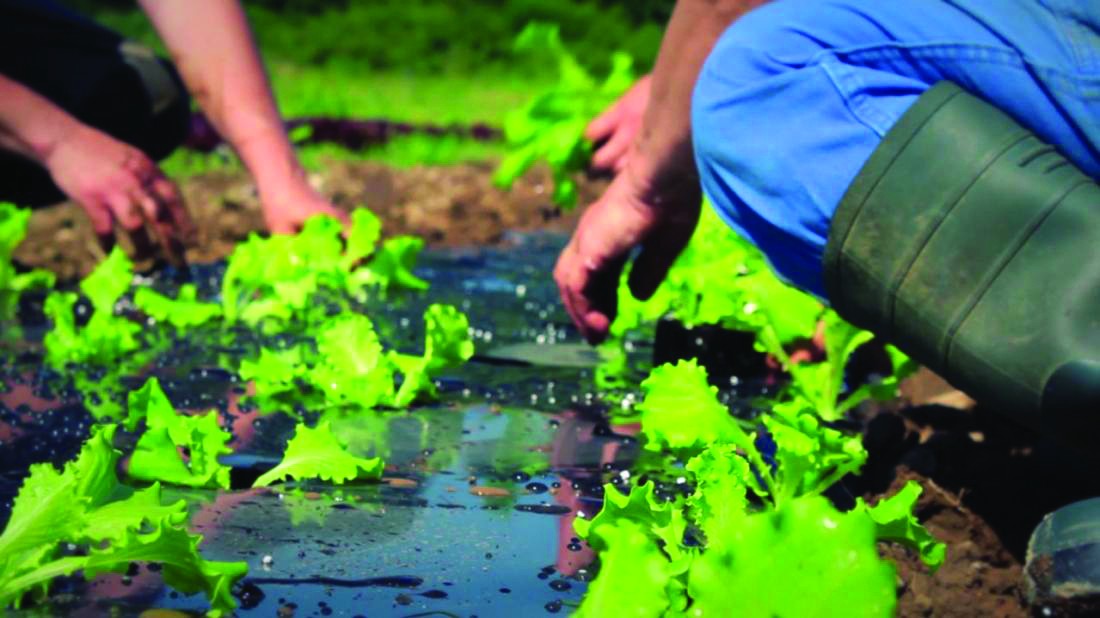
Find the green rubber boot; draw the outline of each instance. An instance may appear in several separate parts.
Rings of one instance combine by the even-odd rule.
[[[825,285],[834,307],[845,319],[879,334],[980,401],[1064,444],[1100,445],[1100,187],[1055,150],[999,110],[945,81],[925,93],[890,131],[857,176],[835,213],[824,258]]]

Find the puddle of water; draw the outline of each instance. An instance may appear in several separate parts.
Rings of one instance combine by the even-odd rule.
[[[565,238],[546,235],[516,236],[517,248],[426,252],[417,273],[432,282],[431,292],[423,297],[369,300],[363,307],[390,346],[415,351],[422,345],[421,311],[432,302],[452,302],[468,314],[480,356],[440,379],[441,402],[407,413],[324,414],[356,455],[382,455],[387,461],[386,482],[376,485],[220,492],[172,489],[166,497],[184,497],[192,507],[194,529],[206,536],[202,553],[211,559],[248,561],[251,569],[241,593],[241,615],[269,615],[296,605],[296,615],[525,615],[568,612],[584,593],[593,554],[571,531],[578,510],[592,516],[599,509],[603,483],[628,467],[637,454],[636,427],[608,427],[591,376],[596,356],[584,346],[559,305],[550,271]],[[238,354],[256,341],[247,332],[230,347],[195,341],[181,342],[151,368],[178,409],[220,409],[231,422],[234,453],[224,460],[233,467],[234,486],[247,487],[259,472],[277,463],[294,423],[282,415],[259,416],[239,404],[246,387],[217,365],[225,354]],[[8,392],[0,394],[0,521],[5,521],[11,501],[30,463],[71,459],[87,432],[90,419],[73,393],[50,391],[51,376],[28,358],[2,370]],[[143,567],[131,577],[105,576],[88,585],[74,580],[44,610],[62,615],[137,614],[150,607],[201,610],[203,599],[181,597],[163,586],[156,572]],[[197,268],[200,294],[215,294],[222,266]],[[636,345],[630,362],[643,368],[653,350]],[[134,376],[135,388],[145,376]]]

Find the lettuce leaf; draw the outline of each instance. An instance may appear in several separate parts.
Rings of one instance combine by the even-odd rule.
[[[193,416],[177,414],[161,388],[156,377],[147,380],[141,389],[130,393],[126,428],[132,432],[141,418],[146,421],[146,430],[138,440],[130,462],[129,475],[134,479],[163,482],[190,487],[220,487],[227,490],[230,485],[230,469],[218,461],[219,456],[233,452],[227,445],[233,436],[218,425],[218,411],[212,410],[202,415]],[[187,453],[186,459],[180,451]]]
[[[247,563],[210,562],[202,558],[197,549],[202,537],[186,532],[187,508],[183,500],[170,505],[162,504],[159,484],[135,492],[120,484],[114,471],[120,454],[112,445],[116,425],[95,426],[77,458],[59,471],[49,464],[33,465],[15,500],[11,517],[0,538],[0,606],[20,608],[28,596],[36,602],[45,599],[51,580],[81,571],[88,580],[103,572],[124,573],[134,561],[161,563],[164,582],[184,594],[203,592],[211,602],[210,616],[229,616],[237,605],[229,590],[247,572]],[[62,543],[72,543],[87,550],[84,555],[60,555],[59,550]]]
[[[629,495],[622,495],[612,484],[605,485],[605,501],[601,510],[592,520],[574,519],[574,531],[600,554],[601,564],[600,574],[589,589],[578,613],[588,616],[617,615],[661,616],[666,609],[681,611],[687,606],[686,575],[697,554],[695,550],[685,547],[683,541],[687,526],[680,502],[663,502],[656,497],[654,484],[648,481],[645,485],[632,487]],[[645,592],[638,592],[637,584],[645,584]]]
[[[587,167],[593,147],[583,136],[588,123],[618,98],[634,82],[633,59],[621,51],[612,55],[612,70],[602,83],[598,83],[565,48],[560,39],[558,26],[532,21],[517,37],[514,46],[516,52],[539,53],[558,65],[559,81],[554,87],[535,96],[521,108],[512,111],[505,119],[504,134],[511,152],[504,157],[493,176],[494,183],[503,188],[510,188],[517,179],[539,160],[545,161],[550,168],[554,184],[552,202],[565,209],[572,209],[577,203],[577,186],[571,175]]]
[[[315,479],[341,484],[348,481],[380,479],[384,465],[381,458],[359,458],[348,453],[332,432],[329,423],[325,422],[312,429],[301,423],[297,425],[294,437],[289,441],[282,461],[274,468],[261,476],[254,482],[253,487],[264,487],[291,477],[298,480]]]
[[[134,295],[134,303],[141,311],[160,322],[166,322],[178,329],[185,330],[207,323],[221,316],[222,310],[219,305],[197,301],[197,287],[192,284],[185,284],[180,287],[176,300],[164,296],[147,287],[138,288]]]
[[[718,401],[716,388],[708,384],[706,370],[693,360],[658,366],[641,385],[646,397],[635,407],[641,414],[642,432],[646,439],[645,448],[654,451],[667,449],[688,454],[698,453],[712,443],[729,443],[751,446],[751,439],[729,413],[727,407]]]
[[[52,272],[37,269],[20,274],[11,260],[13,252],[25,237],[31,214],[31,210],[18,208],[10,203],[0,202],[0,321],[12,320],[15,316],[21,294],[27,290],[37,288],[53,288],[56,279]]]
[[[914,511],[918,499],[922,492],[922,487],[916,481],[908,481],[905,486],[894,495],[881,500],[874,507],[868,507],[862,499],[857,499],[856,511],[865,510],[876,526],[876,538],[881,541],[896,542],[916,550],[927,567],[934,574],[946,559],[946,546],[935,539],[927,529],[919,523]]]
[[[722,542],[708,547],[692,566],[688,581],[688,592],[693,600],[692,611],[699,616],[755,616],[802,617],[834,615],[838,611],[854,616],[893,616],[896,603],[894,568],[879,558],[875,545],[875,526],[863,513],[844,514],[835,510],[824,498],[813,496],[792,501],[776,510],[748,515],[713,530],[711,536],[722,536]]]

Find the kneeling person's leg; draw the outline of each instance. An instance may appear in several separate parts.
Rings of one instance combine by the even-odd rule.
[[[1094,437],[1100,430],[1100,334],[1095,316],[1100,315],[1100,210],[1100,188],[1073,166],[1093,164],[1077,145],[1073,116],[1060,117],[1035,77],[1013,62],[998,68],[998,74],[1014,84],[1000,92],[1018,92],[1034,112],[1032,127],[953,86],[929,87],[919,76],[947,74],[972,85],[985,78],[936,49],[922,60],[908,47],[907,65],[887,71],[873,61],[898,43],[887,41],[856,65],[856,52],[842,56],[823,46],[828,37],[793,33],[783,20],[747,22],[776,28],[776,32],[728,32],[708,62],[695,92],[693,130],[698,164],[707,196],[730,224],[757,244],[784,278],[831,300],[842,316],[881,335],[978,398],[1058,437]],[[826,7],[863,3],[852,0],[820,4]],[[788,44],[775,52],[759,41]]]

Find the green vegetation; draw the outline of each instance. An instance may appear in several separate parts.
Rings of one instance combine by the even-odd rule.
[[[383,461],[377,457],[368,459],[351,456],[338,441],[329,424],[322,422],[315,429],[299,423],[294,436],[288,443],[283,459],[276,467],[262,475],[254,482],[253,487],[263,487],[290,477],[298,479],[318,479],[340,484],[353,480],[379,480],[383,469]]]
[[[211,603],[210,616],[228,615],[236,604],[229,590],[247,571],[247,564],[208,562],[196,552],[201,537],[187,533],[188,511],[184,500],[170,505],[161,504],[160,483],[193,488],[230,489],[230,468],[220,461],[232,438],[217,412],[181,413],[175,409],[154,376],[139,389],[127,391],[123,379],[145,374],[150,362],[182,335],[237,339],[244,324],[296,343],[282,350],[261,349],[259,360],[242,362],[238,374],[255,381],[258,398],[276,411],[284,394],[292,416],[306,403],[326,417],[312,428],[300,422],[280,464],[256,481],[257,488],[281,481],[317,479],[338,484],[351,480],[378,480],[383,469],[382,458],[355,458],[336,439],[329,425],[366,410],[403,408],[437,396],[433,376],[467,361],[474,353],[467,317],[452,306],[433,304],[425,312],[425,341],[422,355],[384,350],[368,317],[354,312],[353,297],[396,294],[399,290],[424,291],[428,284],[411,273],[423,241],[409,236],[381,239],[379,220],[367,210],[358,210],[345,239],[338,221],[322,217],[309,220],[299,235],[249,239],[229,260],[220,304],[202,301],[195,286],[182,285],[174,298],[141,286],[134,290],[133,266],[118,248],[80,283],[80,292],[52,291],[44,307],[53,327],[44,337],[45,362],[62,373],[60,386],[75,385],[89,411],[101,421],[120,420],[126,432],[137,435],[126,469],[129,483],[152,483],[139,490],[116,479],[115,423],[95,425],[78,458],[59,472],[48,464],[34,464],[15,501],[11,519],[0,537],[0,607],[21,606],[25,597],[43,601],[54,578],[80,572],[90,579],[103,572],[126,572],[134,561],[161,564],[165,583],[184,594],[203,592]],[[25,226],[27,211],[9,208],[0,211],[18,232]],[[79,325],[75,307],[82,294],[92,307],[86,323]],[[332,318],[324,304],[338,305],[341,314]],[[132,291],[133,308],[123,302]],[[67,544],[79,551],[61,550]]]
[[[695,485],[689,497],[658,497],[653,481],[631,487],[628,496],[607,484],[603,509],[592,520],[576,519],[575,529],[600,555],[601,569],[577,614],[584,616],[623,614],[643,616],[715,616],[738,615],[804,616],[835,612],[842,597],[844,612],[864,616],[892,616],[896,601],[894,569],[877,555],[876,540],[896,542],[915,548],[932,571],[944,562],[944,548],[917,521],[912,512],[921,488],[912,482],[896,495],[870,508],[860,501],[853,510],[841,513],[820,494],[849,472],[857,472],[868,457],[858,437],[824,426],[811,411],[795,413],[777,407],[765,412],[755,428],[745,428],[719,401],[702,368],[691,361],[660,367],[642,384],[646,397],[639,407],[646,450],[674,454]]]
[[[534,93],[554,87],[558,65],[543,54],[514,54],[512,47],[515,36],[531,21],[559,24],[563,43],[572,51],[583,70],[605,75],[616,65],[619,51],[631,56],[641,71],[652,65],[672,1],[614,2],[587,0],[525,0],[517,3],[500,0],[418,0],[410,3],[388,0],[381,2],[247,2],[249,18],[268,67],[280,109],[286,117],[317,116],[365,118],[442,125],[482,122],[501,127],[509,111],[520,107]],[[304,145],[301,155],[310,169],[319,169],[327,159],[376,160],[399,166],[495,159],[504,154],[503,145],[449,137],[414,136],[399,136],[386,146],[354,152],[328,145]],[[147,19],[129,3],[69,2],[103,24],[163,52],[163,47]],[[231,169],[238,164],[221,156],[176,152],[163,164],[167,173],[179,178],[214,169]]]
[[[437,394],[432,378],[441,370],[462,364],[472,356],[473,350],[466,317],[452,306],[436,304],[428,308],[424,313],[426,338],[423,356],[415,356],[384,350],[369,317],[350,313],[332,319],[314,329],[316,353],[306,344],[278,350],[263,348],[258,358],[242,361],[239,371],[242,378],[254,381],[256,390],[255,401],[264,412],[280,411],[296,416],[298,408],[364,410],[407,407],[416,401],[432,400]]]
[[[612,68],[602,83],[598,83],[563,46],[557,26],[533,22],[516,38],[515,51],[544,56],[557,64],[559,80],[556,86],[534,97],[524,106],[511,112],[506,119],[505,135],[510,151],[496,170],[494,181],[499,187],[508,188],[537,161],[545,161],[551,169],[554,183],[553,202],[566,209],[574,208],[577,200],[577,188],[572,176],[586,168],[592,153],[592,146],[583,134],[589,121],[605,109],[633,84],[635,77],[632,57],[622,52],[613,53]]]
[[[126,573],[134,561],[162,564],[161,572],[166,583],[184,594],[202,592],[211,603],[210,617],[232,615],[236,602],[229,590],[247,571],[246,562],[214,562],[203,559],[196,549],[203,537],[187,533],[187,502],[162,504],[159,483],[138,491],[120,483],[114,470],[121,453],[112,447],[116,426],[108,424],[94,428],[77,458],[59,471],[49,464],[33,465],[15,500],[10,519],[0,538],[0,607],[21,607],[25,597],[42,601],[53,578],[80,572],[89,579],[106,572]],[[81,548],[83,552],[62,552],[65,543]]]
[[[218,457],[233,452],[227,445],[233,436],[218,425],[218,413],[212,410],[200,415],[178,415],[161,388],[156,377],[147,380],[143,387],[129,393],[127,417],[125,423],[127,431],[135,431],[139,421],[144,420],[146,429],[137,442],[130,462],[129,473],[131,478],[143,481],[159,481],[175,485],[229,489],[230,483],[229,468],[219,462]],[[182,452],[189,453],[185,459]]]
[[[25,273],[19,273],[11,260],[12,252],[25,239],[31,211],[18,208],[10,203],[0,202],[0,321],[10,321],[15,315],[20,297],[24,291],[36,288],[53,288],[55,281],[53,273],[41,270],[35,270]]]

